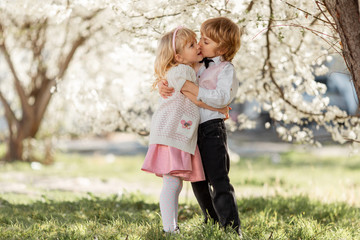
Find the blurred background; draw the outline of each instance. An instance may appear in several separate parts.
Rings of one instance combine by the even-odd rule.
[[[191,1],[184,3],[173,1],[106,1],[97,3],[84,1],[51,1],[45,4],[41,1],[22,1],[1,1],[0,6],[0,152],[1,162],[0,191],[6,198],[18,200],[24,195],[36,197],[61,191],[73,194],[90,192],[112,194],[127,191],[139,191],[154,195],[161,188],[161,180],[139,170],[146,151],[151,116],[156,108],[159,95],[150,89],[153,79],[153,65],[157,40],[162,34],[183,23],[198,34],[201,21],[214,16],[226,16],[234,20],[243,30],[243,44],[233,63],[236,69],[240,87],[227,122],[230,153],[234,168],[231,173],[240,196],[265,196],[277,194],[306,194],[325,201],[344,201],[358,205],[359,179],[350,171],[359,169],[357,159],[358,103],[355,89],[343,58],[337,53],[339,36],[332,30],[321,26],[310,10],[322,12],[323,8],[311,1],[302,3],[296,8],[290,2],[262,3],[254,1],[237,2],[233,1]],[[313,33],[320,31],[330,39],[335,38],[332,47]],[[182,196],[189,201],[193,198],[188,185]],[[339,195],[332,190],[335,185],[346,190]],[[289,25],[276,25],[276,21],[285,22]],[[277,18],[269,17],[269,8]]]

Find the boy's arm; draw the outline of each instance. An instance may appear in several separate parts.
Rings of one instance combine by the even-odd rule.
[[[174,88],[172,88],[168,87],[168,83],[166,79],[163,79],[163,80],[159,82],[157,86],[158,86],[158,90],[160,95],[161,95],[161,97],[166,99],[168,97],[172,96],[173,91],[174,93]]]
[[[166,99],[168,97],[172,96],[173,92],[174,94],[175,89],[173,88],[168,87],[168,82],[166,79],[162,79],[157,85],[159,93],[161,96],[161,97]],[[193,67],[196,73],[203,64],[201,63],[195,63],[193,66]],[[198,88],[194,83],[189,80],[185,81],[188,83],[191,83]],[[197,95],[197,91],[196,94],[194,93],[196,97]],[[184,88],[180,89],[183,90],[183,89]]]
[[[238,82],[236,78],[236,74],[234,68],[232,64],[227,64],[218,76],[218,81],[215,89],[207,89],[200,87],[198,90],[197,99],[213,107],[218,108],[228,105],[236,94],[238,87]]]
[[[183,94],[188,98],[196,105],[199,107],[207,109],[213,111],[217,111],[223,114],[228,117],[229,112],[229,108],[228,106],[221,108],[215,108],[208,105],[202,102],[197,100],[196,96],[190,92],[186,91],[182,91]]]

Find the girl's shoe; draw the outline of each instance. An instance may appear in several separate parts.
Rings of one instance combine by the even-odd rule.
[[[180,234],[180,230],[178,226],[177,226],[174,231],[167,232],[164,230],[162,231],[166,234]]]

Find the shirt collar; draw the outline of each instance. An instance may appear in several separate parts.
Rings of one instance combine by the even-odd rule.
[[[221,64],[221,56],[216,56],[218,57],[211,58],[214,62],[217,66],[220,62]]]
[[[221,58],[222,60],[221,56],[218,56],[213,58],[208,58],[213,60],[215,65],[219,65],[217,64],[221,63]],[[200,75],[202,72],[203,71],[206,69],[204,63],[199,70],[198,69],[197,75]],[[211,62],[210,64],[212,64]]]

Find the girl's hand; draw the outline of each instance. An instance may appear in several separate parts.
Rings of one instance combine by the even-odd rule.
[[[166,99],[168,97],[172,96],[173,91],[174,93],[174,88],[170,88],[169,89],[167,80],[164,79],[162,80],[158,83],[159,95],[160,93],[161,97]]]
[[[226,107],[219,109],[218,110],[218,111],[226,116],[224,120],[230,119],[229,118],[229,112],[232,108],[230,106],[226,106]]]

